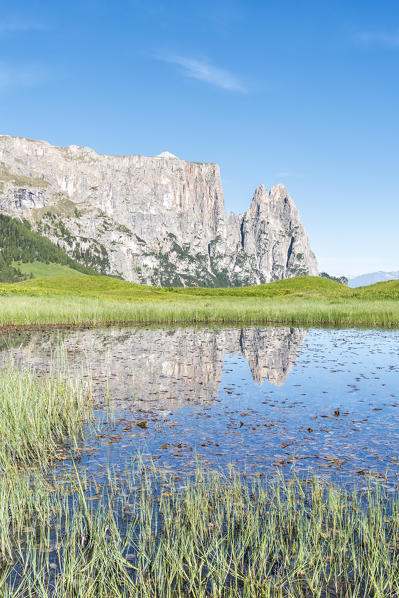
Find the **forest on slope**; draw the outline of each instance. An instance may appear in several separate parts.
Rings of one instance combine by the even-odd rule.
[[[45,264],[59,264],[70,268],[83,274],[98,274],[95,270],[79,263],[68,256],[65,251],[52,242],[47,238],[31,230],[30,224],[27,220],[21,221],[6,215],[0,213],[0,282],[17,282],[32,277],[25,272],[27,268],[23,268],[24,272],[18,267],[18,262],[25,264],[30,264],[34,262]]]

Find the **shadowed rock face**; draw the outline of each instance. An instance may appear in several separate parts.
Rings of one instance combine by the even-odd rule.
[[[279,185],[268,191],[262,185],[256,189],[249,209],[242,215],[232,214],[227,218],[219,168],[215,163],[186,162],[167,152],[154,157],[100,155],[89,148],[73,146],[65,148],[55,147],[45,142],[0,135],[0,211],[12,216],[27,218],[36,230],[58,243],[73,257],[108,274],[117,274],[130,281],[161,285],[185,285],[226,286],[262,283],[303,274],[317,275],[317,263],[295,205],[284,186]]]
[[[110,392],[116,404],[132,399],[162,408],[171,409],[186,405],[188,401],[209,402],[217,398],[222,377],[223,365],[226,356],[243,356],[249,365],[254,380],[260,385],[267,379],[270,383],[278,386],[282,385],[299,356],[307,331],[303,329],[282,328],[213,329],[139,330],[76,331],[63,333],[62,340],[72,370],[80,372],[86,361],[90,365],[97,396],[103,396],[106,387],[108,371]],[[31,365],[40,371],[49,369],[50,357],[61,337],[55,333],[50,334],[34,332],[26,336],[22,345],[17,342],[13,350],[14,358],[20,365]],[[3,362],[8,354],[5,350],[1,354]]]

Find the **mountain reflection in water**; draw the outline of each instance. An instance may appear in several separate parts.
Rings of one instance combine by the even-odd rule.
[[[178,329],[127,329],[87,330],[44,333],[40,332],[25,333],[20,337],[14,337],[11,350],[15,362],[22,366],[32,366],[38,370],[48,370],[55,349],[61,342],[66,352],[68,364],[72,370],[80,371],[86,362],[89,366],[99,395],[108,379],[109,392],[116,403],[129,398],[147,402],[166,403],[168,408],[178,408],[188,400],[206,402],[218,396],[223,370],[223,364],[227,356],[243,356],[249,365],[254,382],[260,385],[266,380],[277,387],[283,385],[298,357],[308,330],[288,327],[270,327],[266,328]],[[4,362],[10,350],[3,345],[1,357]]]
[[[7,363],[11,355],[17,366],[34,368],[41,376],[53,367],[69,367],[70,376],[91,376],[100,429],[89,440],[79,456],[79,466],[94,472],[113,464],[117,466],[138,455],[166,470],[193,471],[199,458],[202,466],[226,470],[231,466],[256,473],[271,473],[281,467],[288,475],[292,466],[299,475],[320,475],[349,484],[370,477],[397,485],[399,469],[399,427],[398,360],[399,330],[319,329],[306,330],[286,327],[254,327],[247,328],[121,328],[51,331],[27,331],[0,337],[0,365]],[[109,403],[116,418],[109,420]],[[62,461],[62,467],[69,468],[69,461]]]

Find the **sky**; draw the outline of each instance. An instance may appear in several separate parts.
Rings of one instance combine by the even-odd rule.
[[[186,160],[213,162],[220,164],[227,211],[245,212],[256,186],[284,183],[299,210],[321,269],[333,275],[354,275],[379,270],[399,270],[399,2],[395,0],[291,0],[164,0],[71,0],[67,1],[0,0],[0,133],[46,140],[55,145],[86,145],[101,153],[155,155],[166,150]]]

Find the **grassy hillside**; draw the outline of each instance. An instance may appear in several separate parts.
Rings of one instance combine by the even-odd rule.
[[[388,281],[364,287],[350,288],[332,280],[311,276],[303,276],[255,286],[245,287],[215,288],[191,287],[154,287],[132,283],[123,280],[101,275],[90,276],[76,274],[72,279],[69,275],[56,276],[54,271],[46,277],[20,282],[16,284],[0,285],[0,293],[5,294],[74,295],[90,297],[121,299],[141,299],[174,300],[192,298],[220,298],[224,297],[239,298],[248,298],[252,297],[263,298],[317,298],[326,300],[359,299],[369,300],[378,299],[399,299],[399,280]]]
[[[78,273],[74,276],[53,276],[10,284],[0,284],[0,325],[41,325],[45,324],[88,325],[100,325],[106,323],[180,323],[184,322],[253,324],[258,323],[275,323],[311,325],[376,326],[399,327],[399,281],[391,281],[356,289],[351,289],[334,281],[317,277],[300,277],[252,287],[215,289],[193,288],[159,288],[136,284],[104,276],[86,276]]]
[[[41,278],[53,276],[63,277],[78,276],[85,276],[77,270],[73,269],[69,266],[56,263],[45,263],[36,261],[31,263],[13,262],[12,266],[18,269],[22,274],[28,278]]]
[[[72,259],[59,247],[46,238],[31,230],[28,221],[23,222],[0,213],[0,282],[17,282],[36,275],[41,276],[53,275],[55,270],[50,268],[46,268],[46,265],[59,265],[68,268],[58,269],[57,274],[70,274],[71,270],[86,274],[96,275],[95,270],[84,266]]]

